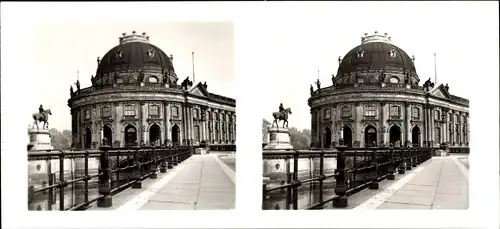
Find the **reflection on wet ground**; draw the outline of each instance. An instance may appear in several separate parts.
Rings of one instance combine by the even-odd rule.
[[[298,209],[303,209],[308,207],[318,202],[319,201],[320,193],[319,182],[311,184],[304,184],[299,188]],[[268,193],[267,198],[263,202],[263,210],[284,210],[292,208],[292,204],[287,204],[286,198],[287,198],[287,189],[282,189],[280,190],[276,190]],[[334,190],[335,182],[332,180],[326,180],[323,185],[323,200],[329,199],[335,196]]]

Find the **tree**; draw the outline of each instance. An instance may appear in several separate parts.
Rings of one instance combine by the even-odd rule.
[[[310,130],[306,129],[305,129],[301,131],[294,127],[290,127],[292,128],[289,128],[290,134],[290,139],[292,146],[293,144],[294,149],[306,149],[309,147],[310,141]]]
[[[70,130],[64,130],[61,132],[55,128],[50,128],[49,131],[51,138],[51,143],[55,150],[56,149],[66,149],[70,148],[71,144],[72,135]]]
[[[262,130],[262,142],[266,142],[267,138],[267,127],[271,125],[271,123],[265,119],[263,119]]]

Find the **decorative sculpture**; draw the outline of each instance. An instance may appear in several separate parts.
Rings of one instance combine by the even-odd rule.
[[[285,124],[286,122],[286,127],[288,127],[288,114],[292,114],[291,110],[290,108],[286,108],[286,110],[283,106],[281,102],[279,108],[279,112],[273,112],[272,114],[274,118],[273,125],[275,122],[277,127],[278,125],[278,121],[284,120],[283,121],[283,128],[285,128]]]
[[[72,86],[70,86],[70,95],[73,95],[74,92]]]
[[[310,92],[311,96],[314,95],[314,90],[312,84],[310,86]]]
[[[203,84],[203,88],[206,90],[208,86],[207,85],[206,80]]]
[[[48,116],[52,114],[50,109],[44,110],[43,106],[41,104],[39,108],[39,113],[35,113],[33,114],[34,124],[37,128],[38,129],[39,129],[38,122],[44,122],[44,124],[41,129],[45,129],[45,125],[47,130],[49,126],[48,120]]]
[[[316,84],[319,91],[321,84],[319,79],[317,79]]]
[[[80,84],[78,79],[75,84],[76,84],[77,90],[78,91],[80,91]]]
[[[92,74],[91,76],[91,82],[94,87],[95,84],[95,78]]]
[[[446,91],[450,91],[449,90],[448,82],[444,87]]]
[[[138,81],[141,82],[145,81],[144,80],[144,74],[142,69],[139,73]]]

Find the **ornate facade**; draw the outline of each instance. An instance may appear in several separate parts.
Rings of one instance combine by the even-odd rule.
[[[72,117],[72,131],[74,147],[86,149],[99,147],[102,139],[106,138],[114,147],[122,147],[134,145],[197,145],[204,141],[208,144],[217,144],[234,143],[236,139],[236,105],[234,99],[207,92],[207,83],[194,83],[187,77],[181,84],[177,83],[178,79],[173,66],[173,55],[168,56],[160,49],[149,42],[149,38],[144,32],[141,36],[134,31],[131,35],[123,34],[118,45],[107,52],[102,59],[97,58],[98,66],[95,77],[91,76],[92,86],[81,89],[77,80],[75,92],[71,86],[71,97],[68,101]]]
[[[379,35],[376,31],[374,35],[365,34],[362,40],[362,44],[352,49],[341,60],[339,56],[339,68],[336,76],[332,75],[332,86],[321,88],[318,80],[317,85],[319,89],[315,90],[311,87],[311,96],[308,101],[311,111],[311,141],[315,147],[329,148],[337,144],[340,137],[348,147],[366,147],[386,145],[401,146],[438,146],[442,143],[446,143],[450,146],[463,147],[468,147],[470,137],[469,124],[469,101],[448,93],[448,84],[435,87],[430,78],[421,86],[414,64],[415,58],[409,56],[401,49],[391,43],[391,38],[386,35]]]

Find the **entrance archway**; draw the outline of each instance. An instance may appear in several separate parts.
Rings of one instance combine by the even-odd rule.
[[[126,146],[133,146],[137,144],[137,131],[135,127],[131,125],[128,125],[125,129],[125,142]]]
[[[152,145],[154,143],[155,146],[161,145],[161,130],[159,126],[156,124],[154,124],[150,127],[149,132],[149,140]]]
[[[113,145],[112,136],[112,129],[107,125],[106,124],[103,128],[103,133],[104,137],[108,140],[108,144],[111,146]]]
[[[377,131],[375,127],[371,126],[367,126],[365,129],[365,147],[376,147],[377,137]]]
[[[84,139],[84,148],[91,148],[92,139],[91,132],[90,128],[86,128],[85,130]]]
[[[392,145],[396,147],[397,146],[401,146],[401,130],[398,125],[393,125],[390,129],[390,135],[389,137],[390,141],[389,141]]]
[[[330,128],[326,127],[324,130],[324,134],[325,138],[324,136],[323,148],[330,148],[332,140],[331,136],[331,132]]]
[[[348,126],[344,126],[343,130],[343,134],[344,142],[345,146],[347,146],[347,148],[352,148],[352,131],[350,127]]]
[[[172,126],[172,144],[175,145],[179,145],[179,133],[180,131],[178,126],[177,125],[173,125],[175,126]]]
[[[420,132],[420,128],[418,126],[414,126],[416,127],[413,127],[412,132],[412,145],[415,146],[420,146],[420,138],[419,140]]]

